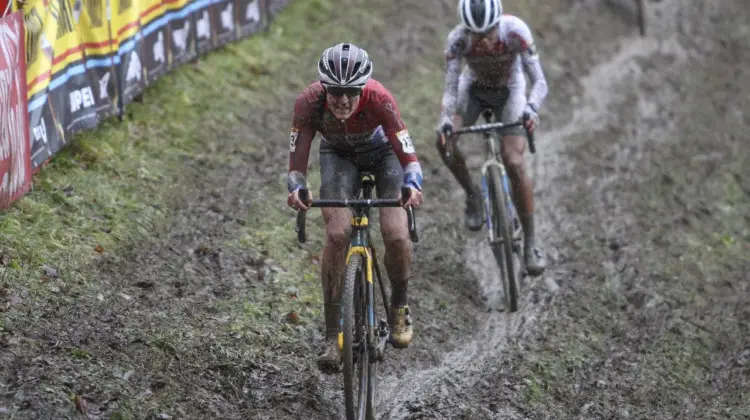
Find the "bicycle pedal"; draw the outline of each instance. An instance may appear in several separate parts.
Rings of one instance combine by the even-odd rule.
[[[377,330],[377,335],[381,337],[387,336],[389,332],[389,327],[387,321],[381,319],[379,322]]]

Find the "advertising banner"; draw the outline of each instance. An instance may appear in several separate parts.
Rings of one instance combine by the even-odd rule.
[[[243,38],[253,34],[259,30],[262,26],[261,24],[262,10],[261,0],[236,0],[237,14],[237,38]]]
[[[30,128],[32,169],[35,170],[65,144],[65,132],[63,124],[57,114],[63,115],[65,111],[59,109],[60,100],[51,101],[48,97],[50,92],[64,83],[63,78],[58,78],[55,84],[51,83],[52,74],[62,68],[66,58],[74,59],[76,54],[65,55],[55,61],[55,48],[58,38],[64,38],[67,33],[65,26],[60,27],[59,22],[61,17],[59,1],[45,5],[44,0],[30,0],[22,4],[25,23],[25,41],[28,108]],[[80,50],[77,55],[80,59]]]
[[[237,34],[235,20],[235,0],[221,0],[215,2],[211,5],[212,27],[212,32],[216,40],[216,47],[224,45],[237,39]]]
[[[141,30],[140,13],[142,6],[142,0],[110,0],[112,44],[115,52],[114,59],[118,89],[117,94],[117,105],[119,113],[123,112],[125,106],[141,94],[145,87],[145,73],[143,63],[143,40]]]
[[[145,72],[145,77],[146,85],[150,85],[159,77],[167,72],[170,68],[169,61],[168,40],[169,32],[168,19],[165,15],[165,5],[162,0],[141,0],[141,30],[143,37],[143,64]]]
[[[23,21],[23,14],[19,11],[0,18],[0,208],[6,208],[29,190],[31,179],[28,111],[27,105],[25,51]]]
[[[53,57],[51,71],[49,75],[48,101],[53,102],[53,107],[64,131],[63,139],[66,143],[69,135],[75,132],[96,127],[99,121],[96,109],[96,102],[91,84],[86,71],[84,52],[78,21],[81,16],[80,8],[74,11],[75,0],[49,0],[47,7],[48,12],[47,19],[55,21],[56,35],[53,45]],[[58,150],[52,150],[53,154]]]
[[[212,6],[215,0],[199,0],[194,2],[194,9],[192,12],[195,31],[194,32],[196,43],[196,51],[198,55],[202,55],[214,49],[217,45],[212,22]]]
[[[85,67],[88,78],[91,84],[91,90],[95,104],[95,110],[100,120],[116,114],[117,110],[117,78],[115,73],[113,41],[111,35],[110,23],[107,14],[107,0],[78,0],[74,13],[77,21],[85,59]]]
[[[195,26],[193,12],[200,3],[194,0],[171,0],[165,7],[168,19],[169,33],[169,49],[168,47],[170,68],[175,68],[187,62],[191,61],[197,57]]]
[[[29,189],[31,173],[35,172],[67,143],[75,132],[96,127],[100,121],[113,115],[123,115],[125,105],[140,97],[146,87],[168,71],[229,42],[252,35],[265,26],[291,0],[25,0],[5,2],[14,12],[0,21],[0,169],[0,207],[6,207]]]

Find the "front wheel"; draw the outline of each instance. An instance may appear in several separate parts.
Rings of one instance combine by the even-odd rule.
[[[377,361],[371,361],[368,365],[368,380],[367,401],[367,405],[366,420],[375,420],[376,408],[376,402],[377,396],[376,392],[377,380]]]
[[[347,420],[364,420],[366,415],[369,383],[369,360],[368,341],[365,333],[367,292],[363,279],[362,262],[362,255],[352,254],[347,264],[344,277],[343,293],[341,298],[343,313],[343,325],[342,340],[345,407]],[[355,357],[357,364],[355,373]]]
[[[518,308],[518,300],[519,290],[513,257],[513,238],[511,232],[512,221],[506,204],[508,198],[503,187],[500,168],[492,164],[488,169],[488,182],[492,228],[494,232],[494,241],[490,245],[498,266],[504,290],[506,305],[511,312],[516,312]]]

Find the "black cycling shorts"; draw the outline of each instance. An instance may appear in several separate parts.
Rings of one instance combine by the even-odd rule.
[[[320,199],[356,199],[360,186],[360,171],[364,170],[372,173],[375,177],[377,198],[399,198],[404,176],[403,170],[399,161],[392,148],[388,147],[362,153],[350,153],[337,151],[331,148],[326,148],[321,146],[319,157],[321,174]]]

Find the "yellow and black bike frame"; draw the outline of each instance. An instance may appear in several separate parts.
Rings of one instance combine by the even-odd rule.
[[[313,207],[330,207],[347,208],[352,211],[350,241],[346,257],[346,266],[343,278],[341,311],[339,319],[338,346],[342,351],[344,379],[344,400],[348,419],[374,418],[376,404],[375,400],[374,379],[376,374],[375,363],[383,360],[389,336],[389,313],[387,293],[378,265],[374,247],[371,242],[369,218],[369,212],[372,207],[403,207],[404,200],[408,201],[412,190],[408,186],[401,187],[401,198],[379,199],[370,198],[376,182],[370,172],[360,172],[361,199],[328,199],[310,200],[307,188],[299,188],[299,199]],[[375,277],[382,294],[383,306],[386,313],[386,319],[380,319],[376,326]],[[418,242],[413,209],[407,205],[407,220],[410,239],[414,242]],[[305,243],[305,210],[297,213],[298,242]],[[354,395],[354,370],[358,371],[359,396]],[[355,369],[353,361],[356,359],[360,369]],[[351,331],[344,331],[345,323]]]
[[[354,215],[351,219],[352,234],[350,243],[346,258],[346,264],[348,264],[352,256],[358,254],[362,256],[362,268],[366,286],[367,308],[366,331],[374,332],[376,329],[375,321],[373,267],[376,263],[373,256],[374,250],[369,243],[369,217],[366,215]],[[344,317],[342,304],[339,325],[338,343],[340,349],[343,349],[343,323]],[[381,278],[378,271],[377,276],[381,291],[385,297],[385,293]],[[361,297],[361,293],[357,293],[355,298]],[[371,343],[375,340],[367,340]],[[385,300],[386,308],[388,302]]]
[[[366,288],[364,296],[367,302],[359,302],[366,304],[366,312],[365,331],[371,335],[366,342],[375,344],[377,348],[367,350],[374,351],[373,360],[382,360],[383,354],[388,336],[388,326],[391,321],[386,289],[381,275],[374,248],[371,244],[369,217],[370,206],[357,206],[353,209],[353,214],[350,220],[351,229],[350,242],[346,257],[346,265],[350,262],[352,256],[358,254],[362,257],[362,272],[365,282],[361,282],[361,276],[359,286],[354,288],[357,291],[363,284]],[[385,309],[387,322],[376,326],[375,307],[375,289],[374,276],[377,279]],[[362,172],[361,179],[362,200],[371,200],[375,182],[374,176],[367,172]],[[344,317],[342,304],[339,324],[338,347],[343,350],[343,329]],[[362,293],[355,293],[355,299],[362,297]]]
[[[366,302],[359,302],[366,304],[366,331],[372,335],[377,334],[378,338],[370,336],[367,342],[376,343],[375,360],[382,360],[384,350],[388,335],[388,326],[390,322],[389,300],[374,248],[371,243],[369,217],[369,212],[372,207],[393,207],[400,206],[400,199],[372,199],[372,191],[375,187],[375,178],[370,172],[364,171],[360,173],[361,199],[350,200],[346,199],[339,200],[333,199],[313,200],[312,207],[347,207],[352,209],[350,242],[346,257],[347,265],[353,255],[361,254],[363,261],[362,268],[365,281],[356,286],[355,290],[360,288],[363,283],[366,287],[365,296]],[[380,289],[387,321],[376,324],[375,317],[375,285],[374,278],[376,278]],[[407,211],[410,239],[414,242],[418,242],[418,238],[413,210],[410,206]],[[305,243],[305,226],[304,212],[298,212],[297,225],[298,241]],[[339,348],[343,348],[343,326],[344,320],[343,313],[344,305],[342,305],[339,326],[338,342]],[[411,192],[408,187],[402,187],[402,196],[405,200]],[[303,201],[307,201],[307,190],[300,192],[300,197]],[[355,299],[363,295],[357,294]]]

